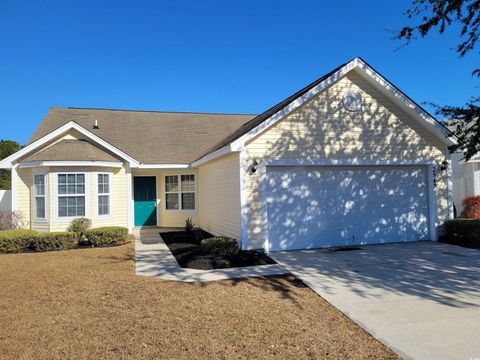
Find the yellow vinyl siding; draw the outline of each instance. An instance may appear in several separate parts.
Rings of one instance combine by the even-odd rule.
[[[192,169],[152,170],[143,170],[133,169],[132,173],[133,177],[138,176],[156,176],[157,192],[157,225],[161,227],[184,227],[187,218],[191,218],[195,225],[198,225],[199,221],[198,214],[198,179],[196,170]],[[164,182],[165,176],[172,175],[180,175],[183,174],[195,174],[196,187],[197,191],[196,192],[196,210],[165,210],[165,187]],[[134,180],[132,179],[132,185]]]
[[[26,169],[18,168],[17,171],[18,175],[17,179],[16,188],[17,193],[16,196],[17,205],[17,209],[21,214],[25,222],[24,227],[26,228],[30,228],[32,219],[31,214],[31,195],[30,190],[32,182],[32,169]]]
[[[446,146],[367,81],[355,72],[351,72],[248,143],[246,147],[246,166],[255,159],[260,162],[264,159],[345,159],[368,160],[433,160],[439,165],[446,157]],[[263,248],[261,193],[260,192],[261,166],[258,172],[252,176],[247,176],[245,180],[246,201],[249,208],[248,225],[249,248]],[[440,223],[448,217],[447,176],[445,171],[438,176],[436,192]],[[358,90],[362,95],[363,101],[361,111],[349,112],[343,106],[342,101],[344,94],[349,90]]]
[[[205,230],[215,235],[229,236],[240,240],[240,192],[239,169],[239,158],[237,153],[229,156],[213,161],[199,167],[198,171],[199,177],[198,187],[199,191],[200,221],[200,226]]]

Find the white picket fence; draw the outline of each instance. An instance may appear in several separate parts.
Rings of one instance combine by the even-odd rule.
[[[12,207],[12,194],[11,190],[0,190],[0,211],[10,211]]]

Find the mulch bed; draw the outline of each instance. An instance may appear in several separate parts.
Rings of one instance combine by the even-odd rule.
[[[263,253],[252,250],[240,251],[238,254],[226,256],[216,256],[202,249],[200,245],[201,239],[205,239],[214,236],[206,232],[204,230],[198,240],[194,233],[188,233],[184,231],[176,231],[174,232],[162,232],[160,235],[174,256],[178,263],[183,268],[189,268],[202,270],[206,270],[249,266],[275,264],[276,262]]]

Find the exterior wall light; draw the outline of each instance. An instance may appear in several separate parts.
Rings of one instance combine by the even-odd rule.
[[[445,160],[441,163],[440,167],[440,171],[442,171],[442,172],[447,170],[448,168],[448,162],[449,161]]]
[[[259,165],[257,161],[255,160],[254,159],[252,163],[249,167],[249,169],[251,174],[255,174],[257,170],[258,165]]]

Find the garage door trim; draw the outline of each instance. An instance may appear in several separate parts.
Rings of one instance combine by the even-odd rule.
[[[268,190],[267,180],[268,182],[267,167],[272,166],[278,167],[285,166],[285,167],[306,166],[386,166],[390,165],[395,166],[425,166],[427,170],[428,202],[429,232],[431,240],[438,240],[438,231],[437,233],[438,223],[437,198],[434,186],[434,176],[433,176],[435,164],[432,160],[368,160],[346,159],[320,159],[316,160],[298,159],[285,159],[279,160],[269,159],[265,159],[260,162],[261,172],[261,194],[262,216],[263,223],[262,228],[264,236],[264,248],[266,252],[270,251],[269,233],[268,224],[267,195]]]

